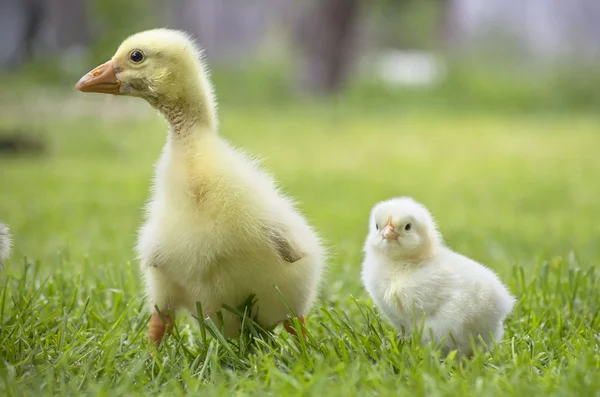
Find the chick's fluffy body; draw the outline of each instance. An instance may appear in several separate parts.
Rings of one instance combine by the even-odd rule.
[[[407,337],[420,328],[424,319],[423,342],[427,342],[432,338],[437,342],[444,340],[444,352],[456,349],[461,353],[471,354],[471,337],[477,344],[479,335],[490,348],[493,334],[494,341],[499,341],[504,335],[503,322],[513,308],[514,299],[492,270],[444,246],[440,239],[432,244],[430,240],[438,234],[433,223],[423,226],[420,222],[430,223],[432,217],[410,217],[413,231],[421,233],[425,238],[422,244],[428,251],[427,255],[415,261],[413,254],[408,261],[402,255],[402,234],[397,247],[386,250],[379,245],[377,231],[372,229],[365,245],[365,256],[362,273],[362,279],[366,289],[376,305],[396,328],[405,332]],[[401,208],[415,204],[404,198],[390,203],[397,203]],[[394,215],[393,208],[389,215]]]

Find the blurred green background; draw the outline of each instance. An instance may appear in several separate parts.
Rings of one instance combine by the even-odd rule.
[[[6,39],[0,46],[0,66],[4,83],[32,83],[60,88],[72,94],[71,86],[85,70],[112,56],[118,44],[128,35],[143,29],[164,26],[186,30],[198,39],[210,63],[222,101],[247,104],[266,103],[272,106],[284,100],[297,100],[298,94],[323,94],[364,106],[401,108],[431,106],[452,110],[482,108],[497,111],[594,111],[600,105],[599,28],[595,22],[600,15],[600,7],[595,0],[558,0],[548,4],[544,1],[493,0],[484,7],[472,0],[329,0],[325,1],[261,0],[250,2],[242,0],[132,0],[125,3],[114,0],[1,0],[0,5],[0,31]],[[17,94],[12,90],[3,90],[6,102]]]
[[[577,19],[567,20],[565,10],[512,4],[499,4],[484,11],[465,0],[344,1],[302,2],[284,1],[87,1],[65,0],[14,2],[3,0],[2,28],[11,39],[4,43],[0,99],[0,136],[4,142],[0,157],[0,218],[11,225],[16,237],[16,254],[42,260],[67,253],[79,262],[85,255],[113,263],[128,262],[152,172],[152,165],[164,140],[166,125],[141,100],[80,94],[72,87],[81,75],[110,57],[122,39],[139,30],[159,26],[179,27],[193,33],[206,52],[220,104],[221,129],[224,136],[262,157],[288,191],[300,199],[304,209],[336,248],[335,264],[357,263],[368,211],[374,202],[392,195],[415,195],[433,209],[448,240],[485,260],[513,260],[521,250],[531,260],[530,244],[561,255],[573,247],[590,256],[599,226],[591,217],[597,209],[599,167],[595,159],[600,123],[595,111],[600,105],[600,83],[596,43],[581,47],[586,35],[572,36],[574,26],[591,34],[592,29]],[[568,6],[581,13],[591,5],[582,0]],[[516,29],[524,11],[528,15],[524,29]],[[556,34],[539,35],[554,22]]]
[[[183,396],[201,389],[204,395],[297,395],[403,394],[420,395],[591,395],[598,390],[598,276],[600,229],[600,113],[600,3],[596,0],[478,0],[174,0],[0,0],[0,221],[11,226],[15,247],[0,292],[0,394],[12,395],[157,395],[166,391]],[[180,321],[182,338],[170,339],[158,359],[148,359],[145,332],[147,317],[133,248],[149,192],[154,166],[166,137],[168,125],[141,99],[79,93],[73,86],[82,75],[109,58],[126,36],[143,29],[163,26],[184,29],[194,35],[205,51],[219,103],[220,133],[235,144],[264,159],[264,165],[294,198],[325,240],[332,254],[320,299],[308,319],[315,342],[307,350],[283,334],[267,344],[233,346],[239,357],[217,342],[202,343],[193,321]],[[379,317],[365,315],[350,296],[373,308],[359,280],[368,213],[377,201],[400,195],[414,196],[432,211],[449,246],[495,269],[519,301],[507,324],[505,342],[497,351],[460,366],[438,360],[430,349],[394,343],[395,331]],[[24,258],[38,263],[36,267],[24,267]]]
[[[0,12],[4,37],[12,38],[2,45],[0,108],[0,219],[10,225],[15,235],[15,255],[44,261],[67,256],[75,265],[88,258],[102,265],[119,266],[133,260],[132,248],[156,160],[168,126],[142,100],[81,94],[72,87],[81,75],[110,57],[125,36],[148,27],[165,26],[189,30],[205,49],[219,101],[222,135],[261,157],[289,193],[300,200],[304,212],[315,223],[333,249],[332,268],[348,268],[347,290],[361,292],[358,271],[368,212],[375,202],[395,195],[413,195],[432,209],[449,244],[500,270],[512,262],[535,262],[540,256],[567,255],[572,251],[588,260],[597,260],[599,165],[595,155],[599,144],[600,77],[595,24],[579,17],[599,11],[593,1],[556,2],[553,6],[494,1],[485,10],[466,0],[341,1],[304,2],[284,1],[91,1],[61,0],[21,2],[2,0]]]

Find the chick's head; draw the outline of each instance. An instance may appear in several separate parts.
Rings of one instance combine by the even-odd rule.
[[[159,101],[166,102],[176,100],[185,100],[200,89],[209,87],[201,87],[205,81],[206,72],[203,66],[200,52],[192,39],[184,32],[166,29],[154,29],[132,35],[123,42],[110,60],[94,69],[80,79],[75,87],[81,91],[133,96],[144,98],[153,104]]]
[[[371,211],[368,234],[365,248],[377,251],[393,258],[411,260],[421,260],[431,256],[436,248],[441,242],[441,237],[438,232],[433,218],[430,213],[423,205],[408,197],[399,197],[378,203]]]

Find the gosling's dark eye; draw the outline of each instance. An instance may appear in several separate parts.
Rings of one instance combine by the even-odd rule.
[[[138,50],[133,50],[130,55],[130,59],[132,62],[137,63],[141,62],[144,58],[144,56],[142,52]]]
[[[409,223],[405,225],[404,230],[406,231],[410,231],[412,226],[411,227],[411,223]]]
[[[379,228],[378,224],[375,224],[376,228],[376,230],[379,230]]]

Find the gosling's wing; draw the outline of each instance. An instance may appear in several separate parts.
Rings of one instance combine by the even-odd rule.
[[[306,256],[306,253],[297,247],[291,240],[288,233],[281,227],[274,226],[269,228],[266,233],[268,241],[273,248],[282,259],[289,263],[294,263]]]

